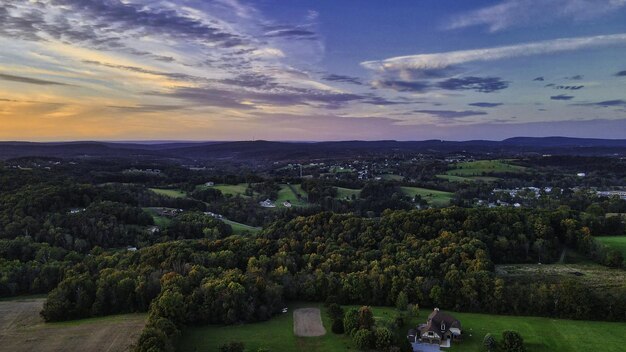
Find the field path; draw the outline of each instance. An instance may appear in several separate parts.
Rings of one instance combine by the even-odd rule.
[[[145,315],[139,314],[132,314],[58,323],[45,323],[39,314],[45,302],[45,298],[26,298],[7,301],[0,301],[0,352],[21,352],[40,351],[44,352],[65,351],[116,352],[129,351],[132,344],[135,343],[145,323]]]
[[[322,336],[327,334],[322,322],[320,309],[316,308],[302,308],[300,309],[296,309],[293,314],[294,324],[294,335],[302,337],[309,337]]]

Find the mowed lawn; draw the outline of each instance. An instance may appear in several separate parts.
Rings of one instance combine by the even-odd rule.
[[[236,222],[231,220],[223,219],[222,220],[223,222],[231,226],[232,229],[234,234],[240,234],[248,232],[253,233],[255,233],[261,230],[261,228],[257,227],[250,226],[245,224]]]
[[[626,236],[601,236],[595,238],[601,242],[601,243],[610,248],[620,251],[626,259]]]
[[[445,175],[437,175],[437,177],[453,182],[472,181],[479,181],[490,182],[498,179],[495,177],[483,176],[488,173],[519,173],[527,171],[525,167],[510,164],[507,160],[477,160],[479,161],[466,162],[449,165],[455,168],[447,171]]]
[[[245,190],[247,189],[248,185],[247,183],[241,183],[239,184],[232,185],[228,184],[219,184],[212,186],[206,186],[202,185],[197,187],[200,188],[214,188],[219,190],[225,195],[230,195],[234,196],[236,195],[240,195],[245,197]]]
[[[335,187],[337,190],[337,194],[335,198],[337,199],[341,199],[346,200],[344,199],[352,200],[352,198],[353,194],[355,198],[359,198],[361,190],[359,189],[352,189],[340,187]]]
[[[186,193],[180,190],[170,189],[150,188],[150,190],[157,194],[162,195],[167,197],[178,198],[184,198],[187,196]]]
[[[212,326],[190,327],[184,331],[179,341],[178,351],[184,352],[201,351],[217,351],[221,344],[232,341],[243,341],[248,351],[253,351],[261,347],[274,351],[356,351],[355,347],[346,335],[336,335],[330,332],[330,321],[323,306],[317,303],[289,305],[289,313],[279,315],[267,322],[227,326]],[[586,352],[593,350],[612,352],[623,351],[623,331],[626,331],[626,323],[579,321],[532,317],[506,316],[483,314],[449,312],[461,321],[464,333],[464,340],[453,345],[450,351],[468,352],[483,351],[482,341],[485,334],[490,333],[501,340],[501,333],[506,330],[514,330],[519,332],[525,340],[528,352],[558,351],[563,352]],[[310,337],[304,338],[294,337],[292,310],[299,307],[318,307],[322,309],[322,319],[328,334],[321,337]],[[394,308],[386,307],[372,307],[377,322],[394,319],[396,312]],[[430,309],[422,309],[419,317],[411,318],[410,323],[396,333],[400,336],[404,336],[409,328],[425,321]]]
[[[306,200],[307,196],[308,196],[306,192],[302,190],[300,184],[290,185],[293,187],[293,191],[287,184],[280,184],[280,189],[278,193],[278,197],[275,203],[278,208],[285,208],[283,204],[285,201],[289,201],[293,206],[301,207],[305,207],[310,205]],[[297,198],[297,194],[301,195],[300,199]]]
[[[401,186],[401,191],[412,198],[418,195],[423,199],[427,201],[431,205],[437,207],[444,207],[449,205],[449,203],[453,196],[453,193],[449,192],[435,190],[423,188],[415,187],[409,187]]]

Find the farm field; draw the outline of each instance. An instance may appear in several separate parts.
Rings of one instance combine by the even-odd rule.
[[[155,208],[146,207],[148,208],[143,208],[144,210],[145,211],[149,213],[153,218],[155,225],[162,229],[167,227],[171,224],[171,219],[167,217],[159,215],[158,216],[157,212]]]
[[[233,221],[226,219],[221,219],[223,222],[231,226],[234,234],[240,234],[245,232],[249,232],[253,233],[257,232],[261,230],[261,228],[251,226]]]
[[[337,194],[336,198],[339,199],[347,199],[351,200],[353,195],[357,198],[359,197],[361,190],[359,189],[352,189],[340,187],[335,187],[337,190]]]
[[[443,175],[437,175],[437,177],[453,182],[476,181],[491,182],[498,179],[497,177],[488,176],[484,176],[485,174],[494,172],[498,173],[502,173],[506,172],[511,173],[518,173],[525,172],[526,168],[524,167],[510,164],[505,160],[477,160],[479,161],[466,162],[449,165],[455,169],[449,170]]]
[[[283,204],[285,201],[289,201],[293,206],[303,207],[311,205],[306,202],[307,193],[304,192],[299,184],[291,185],[296,192],[294,193],[292,189],[286,184],[281,184],[280,187],[281,188],[278,193],[278,197],[275,203],[276,203],[277,208],[285,208]],[[300,194],[302,198],[298,199],[296,193]]]
[[[532,317],[449,312],[462,322],[464,334],[464,341],[452,345],[449,351],[465,352],[482,350],[482,341],[485,334],[490,333],[500,340],[503,330],[517,330],[525,340],[528,352],[558,351],[563,352],[585,352],[602,346],[602,351],[618,352],[623,350],[622,334],[616,332],[626,330],[626,323],[579,321]],[[266,322],[226,326],[203,326],[186,328],[179,340],[178,351],[182,352],[203,351],[217,351],[221,344],[232,341],[244,342],[246,349],[254,351],[259,348],[266,348],[272,351],[345,351],[356,350],[349,337],[334,334],[329,331],[322,337],[295,337],[294,332],[294,324],[292,311],[297,308],[314,307],[321,309],[323,323],[328,331],[330,324],[324,305],[317,303],[299,303],[289,305],[289,313],[279,315]],[[386,307],[372,307],[376,322],[389,321],[395,317],[396,312],[394,308]],[[407,330],[424,321],[431,309],[421,309],[419,317],[412,318],[406,326],[397,332],[398,336],[404,336]]]
[[[582,262],[574,264],[509,264],[496,266],[496,274],[501,277],[505,278],[510,278],[523,281],[525,280],[532,281],[558,282],[564,279],[574,279],[591,289],[603,290],[622,286],[626,280],[626,270],[613,269],[590,262]]]
[[[248,186],[249,185],[245,183],[242,183],[234,185],[224,184],[219,184],[212,186],[206,187],[208,186],[197,186],[200,188],[214,188],[219,190],[225,195],[233,195],[231,196],[240,195],[246,197],[245,192]]]
[[[186,195],[183,191],[171,189],[150,188],[150,190],[157,194],[162,195],[167,197],[178,198],[184,198],[187,196]]]
[[[77,351],[114,352],[129,351],[130,345],[136,342],[145,323],[146,314],[129,314],[56,323],[44,323],[39,313],[46,298],[36,297],[26,297],[0,301],[0,351],[22,352],[39,351],[45,352],[54,351]]]
[[[423,188],[413,187],[405,187],[401,187],[401,189],[405,194],[411,197],[418,195],[423,199],[427,201],[431,205],[437,207],[444,207],[448,205],[453,196],[453,193],[449,192],[435,190]]]
[[[600,241],[603,244],[608,247],[619,251],[626,257],[626,236],[601,236],[595,238]]]

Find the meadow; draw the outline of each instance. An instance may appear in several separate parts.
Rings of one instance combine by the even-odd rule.
[[[157,194],[162,195],[167,197],[178,198],[184,198],[187,196],[186,193],[180,190],[170,189],[150,188],[150,190]]]
[[[301,207],[305,207],[311,205],[305,200],[308,196],[306,192],[301,188],[300,184],[291,185],[285,184],[280,184],[280,189],[275,203],[276,203],[277,208],[284,208],[283,202],[288,201],[294,206]],[[297,194],[301,195],[301,199],[298,199]]]
[[[405,187],[401,187],[401,189],[405,194],[413,198],[418,195],[423,199],[427,201],[431,205],[437,207],[444,207],[449,205],[449,203],[453,196],[453,193],[449,192],[441,191],[430,189],[415,187]]]
[[[518,173],[525,172],[526,168],[521,166],[511,164],[506,160],[477,160],[479,161],[465,162],[450,165],[453,169],[449,170],[443,175],[437,175],[437,177],[453,182],[474,181],[490,182],[498,179],[496,177],[490,176],[486,176],[486,174],[493,173]]]
[[[584,352],[601,347],[601,351],[623,351],[623,337],[620,331],[626,331],[626,323],[563,320],[538,317],[512,316],[449,312],[461,321],[464,333],[463,341],[454,344],[448,351],[482,351],[482,339],[486,333],[490,333],[500,340],[503,330],[517,330],[524,338],[528,352],[558,351],[563,352]],[[209,352],[217,351],[220,345],[233,341],[243,342],[248,350],[254,351],[261,347],[272,351],[341,351],[356,350],[349,337],[345,335],[336,335],[329,331],[326,335],[319,337],[296,337],[293,333],[293,309],[301,307],[321,307],[324,326],[329,330],[330,322],[325,308],[320,303],[295,303],[289,305],[289,313],[279,315],[266,322],[225,326],[199,326],[186,328],[179,340],[178,351],[182,352],[205,351]],[[372,307],[377,324],[394,319],[397,310],[389,307]],[[422,309],[418,317],[412,317],[407,325],[397,332],[398,336],[404,336],[406,330],[424,321],[429,313],[430,309]]]
[[[626,236],[601,236],[595,238],[602,243],[604,245],[612,249],[618,250],[622,253],[625,258],[626,256]]]

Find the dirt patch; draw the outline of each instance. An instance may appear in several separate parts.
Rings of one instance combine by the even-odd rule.
[[[60,323],[45,323],[39,315],[45,300],[44,298],[0,301],[0,351],[24,352],[37,351],[49,352],[56,351],[82,351],[105,352],[118,352],[130,350],[130,346],[137,341],[139,335],[145,324],[145,314],[132,314]]]
[[[296,309],[293,314],[294,324],[294,335],[302,337],[312,337],[325,335],[326,331],[322,322],[320,309],[316,308],[303,308],[299,309]]]

